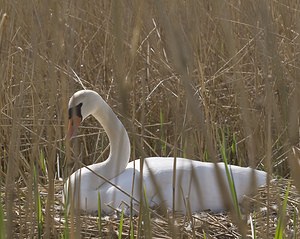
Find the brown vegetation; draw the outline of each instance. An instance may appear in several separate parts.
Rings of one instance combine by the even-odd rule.
[[[299,137],[299,78],[299,12],[297,1],[155,1],[16,1],[0,0],[0,98],[0,164],[1,204],[4,210],[6,238],[28,238],[37,237],[38,218],[37,209],[39,190],[42,198],[43,219],[41,237],[60,237],[64,226],[61,221],[65,215],[56,206],[62,204],[58,195],[61,184],[58,179],[64,179],[81,165],[75,160],[79,159],[86,165],[107,157],[107,138],[94,118],[87,120],[80,130],[80,146],[75,153],[64,139],[67,123],[67,101],[75,91],[84,87],[98,91],[119,116],[129,132],[132,144],[132,159],[156,155],[175,155],[200,160],[216,161],[221,160],[218,138],[221,132],[225,133],[230,163],[264,169],[272,175],[291,179],[296,187],[300,190]],[[216,230],[226,230],[227,226],[236,224],[230,215],[207,215],[197,222],[188,217],[178,219],[177,229],[179,238],[211,236],[218,238],[237,238],[244,233],[240,226],[219,235]],[[267,208],[265,214],[254,214],[260,224],[257,228],[257,237],[274,237],[274,232],[287,185],[280,180],[268,184],[258,206]],[[99,237],[97,220],[86,216],[76,217],[69,224],[70,236]],[[294,186],[289,195],[287,212],[297,214],[285,220],[286,236],[297,238],[299,226],[299,196]],[[171,225],[175,225],[170,218],[164,220],[155,218],[152,228],[163,228],[158,233],[153,229],[153,236],[174,237]],[[112,236],[116,221],[111,218],[103,223],[105,236]],[[136,221],[134,233],[146,237],[147,230]],[[206,225],[199,230],[193,226],[200,222]],[[219,223],[220,227],[209,227],[212,221]],[[251,226],[244,222],[248,232]],[[278,200],[278,195],[283,195],[282,200]]]

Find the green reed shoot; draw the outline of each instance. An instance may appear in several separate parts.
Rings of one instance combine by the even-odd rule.
[[[209,162],[210,160],[209,159],[209,155],[207,149],[205,149],[203,155],[203,161],[205,162]]]
[[[161,155],[164,156],[167,154],[167,146],[164,134],[164,117],[162,109],[160,109],[160,132],[161,148]]]
[[[230,147],[232,156],[232,157],[237,160],[235,161],[237,165],[242,166],[241,160],[239,156],[238,155],[237,142],[236,135],[237,134],[233,133],[232,138],[232,142]]]
[[[118,233],[119,231],[118,238],[119,239],[123,238],[122,237],[123,228],[124,218],[124,209],[122,209],[120,220],[119,227]]]
[[[286,217],[287,207],[288,197],[290,189],[290,183],[289,183],[286,190],[284,200],[282,206],[281,214],[278,221],[275,234],[275,239],[282,239],[283,237],[284,229],[285,215]]]
[[[34,176],[34,191],[36,203],[36,214],[37,218],[38,232],[38,238],[42,238],[43,226],[44,218],[43,220],[42,208],[42,204],[40,195],[39,191],[38,182],[37,171],[35,165],[33,170]]]
[[[69,202],[65,201],[66,203],[64,205],[64,228],[62,238],[67,239],[71,238],[70,237],[70,233],[68,223],[68,203]]]
[[[144,202],[143,205],[143,210],[142,214],[144,223],[144,227],[145,235],[149,236],[146,238],[152,238],[151,222],[150,217],[150,209],[148,199],[146,193],[146,189],[144,186],[143,195]]]
[[[2,203],[1,201],[0,208],[0,239],[2,239],[6,238],[5,233],[5,229],[4,216],[2,204]]]
[[[203,229],[203,239],[206,239],[207,238],[206,235],[205,231]]]
[[[297,239],[297,232],[298,218],[298,212],[296,208],[294,209],[293,220],[293,224],[294,232],[293,239]]]
[[[223,130],[219,130],[221,131],[221,141],[219,138],[220,143],[220,147],[222,158],[224,162],[226,173],[227,179],[229,186],[231,197],[233,201],[233,205],[236,213],[237,213],[239,219],[241,219],[241,214],[240,207],[238,201],[235,187],[234,180],[232,176],[230,168],[228,164],[228,162],[226,150],[226,142],[225,135]]]
[[[237,153],[237,144],[236,135],[234,132],[232,139],[233,143],[232,141],[231,147],[231,151],[235,156]]]
[[[40,150],[39,165],[40,166],[42,171],[44,175],[47,175],[47,169],[45,156],[43,150]]]
[[[134,239],[134,229],[132,217],[131,216],[130,223],[130,239]]]
[[[101,224],[102,223],[101,216],[101,209],[102,211],[101,206],[101,201],[100,192],[98,192],[98,223],[99,237],[103,236],[102,235],[102,231]]]

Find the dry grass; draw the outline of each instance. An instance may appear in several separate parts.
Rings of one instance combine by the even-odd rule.
[[[0,106],[0,167],[1,203],[5,212],[5,225],[7,238],[28,237],[37,237],[37,189],[33,168],[37,169],[37,180],[41,193],[44,218],[42,236],[58,238],[63,230],[63,212],[55,205],[60,205],[58,178],[65,178],[79,166],[77,154],[85,165],[105,159],[108,152],[106,147],[107,139],[95,120],[89,119],[81,129],[80,146],[75,154],[64,140],[66,130],[67,102],[72,93],[83,86],[97,91],[106,99],[128,129],[132,144],[132,159],[153,155],[174,155],[203,160],[216,161],[220,159],[217,137],[221,130],[225,133],[231,163],[261,168],[278,177],[288,178],[300,190],[299,141],[299,22],[299,10],[296,0],[286,1],[157,1],[133,1],[129,2],[109,1],[31,1],[27,2],[0,0],[0,91],[1,95]],[[153,237],[205,237],[228,238],[239,238],[242,233],[229,214],[216,215],[202,213],[191,218],[178,217],[174,231],[170,218],[152,220]],[[259,206],[252,213],[256,221],[257,238],[273,237],[282,201],[277,196],[285,194],[286,182],[280,180],[269,184],[258,196]],[[294,187],[289,195],[285,235],[290,238],[297,238],[299,226],[299,195]],[[70,222],[71,237],[97,237],[97,219],[87,216],[81,216]],[[113,237],[119,220],[111,218],[104,220],[103,235]],[[237,146],[237,153],[229,149],[231,145]],[[125,221],[124,238],[129,226]],[[258,211],[266,205],[266,213]],[[142,230],[138,236],[148,237]]]

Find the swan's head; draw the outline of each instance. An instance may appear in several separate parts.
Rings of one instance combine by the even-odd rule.
[[[94,91],[90,90],[81,90],[79,91],[78,91],[70,98],[68,106],[68,111],[69,123],[67,137],[69,139],[75,135],[78,127],[83,120],[90,115],[94,113],[95,109],[94,107],[95,103],[100,98],[101,98],[99,94]]]

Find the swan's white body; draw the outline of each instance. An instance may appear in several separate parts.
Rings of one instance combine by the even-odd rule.
[[[209,209],[213,211],[221,211],[227,209],[220,188],[220,184],[216,174],[216,167],[218,167],[223,181],[228,189],[227,178],[224,163],[219,163],[216,165],[212,163],[200,162],[182,158],[176,158],[176,176],[175,185],[173,188],[174,166],[175,159],[171,157],[152,157],[144,159],[143,172],[143,180],[140,179],[140,160],[136,160],[129,163],[130,151],[130,142],[125,128],[107,104],[95,91],[84,90],[75,93],[69,103],[69,110],[77,106],[82,103],[80,110],[81,116],[81,121],[86,117],[91,114],[101,123],[108,135],[110,142],[110,154],[107,160],[101,163],[91,165],[80,169],[71,175],[65,184],[64,191],[64,195],[72,196],[75,207],[92,213],[98,211],[98,195],[100,195],[102,211],[108,214],[114,211],[113,209],[122,208],[129,210],[132,202],[136,210],[140,198],[140,182],[143,182],[143,188],[150,207],[154,207],[162,205],[162,204],[168,208],[184,213],[188,210],[195,212]],[[234,180],[238,201],[240,202],[243,196],[252,193],[257,187],[266,184],[266,172],[242,167],[230,165],[229,167]],[[106,178],[109,182],[106,181],[102,178]]]

